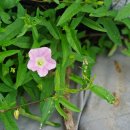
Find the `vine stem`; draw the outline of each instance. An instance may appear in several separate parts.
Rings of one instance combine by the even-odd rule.
[[[73,119],[72,111],[70,111],[70,110],[65,108],[64,110],[68,117],[68,118],[64,120],[65,125],[66,129],[67,130],[75,130],[75,127]],[[70,83],[70,79],[69,78],[71,73],[71,69],[69,66],[66,71],[66,82],[69,86]],[[70,100],[70,95],[68,92],[65,96],[66,99],[69,100]]]
[[[27,103],[25,104],[16,106],[5,110],[0,110],[0,113],[4,113],[10,111],[10,110],[14,110],[22,107],[25,106],[36,104],[41,102],[47,100],[47,98],[45,99],[36,101]]]
[[[25,109],[24,111],[21,107],[19,110],[20,114],[21,115],[25,117],[29,118],[33,120],[35,120],[39,122],[43,121],[42,120],[41,117],[27,113],[26,111],[25,113]],[[47,122],[44,124],[48,125],[53,126],[55,127],[56,125],[57,124],[49,121],[45,121]]]

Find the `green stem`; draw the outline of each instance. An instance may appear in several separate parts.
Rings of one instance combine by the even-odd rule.
[[[112,56],[117,49],[118,46],[115,44],[114,44],[108,55],[108,56]]]
[[[41,118],[35,115],[30,114],[25,112],[25,110],[20,108],[19,110],[20,114],[21,115],[25,117],[29,118],[33,120],[35,120],[39,122],[43,121],[42,120]],[[59,127],[60,125],[60,124],[48,121],[47,120],[45,124],[48,125],[55,127]]]
[[[41,122],[41,118],[35,115],[34,115],[27,113],[22,109],[19,110],[20,114],[20,115],[24,116],[33,120],[35,120],[39,122]]]

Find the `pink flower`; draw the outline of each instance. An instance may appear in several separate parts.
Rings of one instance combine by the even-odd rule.
[[[51,49],[50,49],[47,47],[40,47],[42,48],[31,49],[29,52],[29,56],[30,60],[29,60],[27,65],[28,69],[32,70],[33,71],[37,71],[40,77],[43,77],[47,75],[49,70],[54,69],[56,66],[56,62],[55,60],[51,58]]]

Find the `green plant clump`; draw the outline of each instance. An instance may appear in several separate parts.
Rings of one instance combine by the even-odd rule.
[[[109,91],[102,87],[93,83],[95,77],[91,77],[91,71],[96,59],[96,55],[103,53],[108,54],[110,57],[119,47],[123,54],[130,56],[130,46],[129,42],[130,34],[130,21],[129,17],[130,3],[118,10],[111,9],[112,1],[110,0],[58,0],[1,0],[0,3],[0,120],[4,125],[6,130],[19,130],[16,120],[21,115],[40,122],[43,125],[59,126],[59,123],[51,122],[50,117],[55,109],[64,119],[68,119],[66,112],[64,111],[64,107],[75,112],[81,112],[78,108],[68,100],[66,99],[66,95],[78,93],[82,91],[90,90],[91,91],[107,101],[111,104],[115,104],[115,98]],[[53,71],[48,66],[49,72],[46,76],[42,72],[42,76],[37,71],[29,69],[28,64],[30,56],[29,52],[34,49],[42,48],[45,47],[51,52],[52,60],[56,62],[56,67],[53,66]],[[30,112],[30,104],[35,104],[36,102],[41,113],[40,116],[34,114]],[[78,70],[82,72],[81,76],[73,72],[73,71],[76,62],[79,62]],[[38,59],[34,56],[39,69],[42,65],[46,64],[44,60]],[[80,88],[72,89],[70,85],[70,81],[80,84]],[[68,71],[72,70],[71,73]]]

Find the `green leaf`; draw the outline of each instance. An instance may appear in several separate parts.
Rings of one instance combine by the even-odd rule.
[[[2,64],[2,75],[5,76],[9,73],[9,67],[13,65],[14,64],[13,60],[9,59],[5,64]]]
[[[4,42],[1,42],[4,44],[1,46],[6,47],[12,45],[16,46],[20,48],[31,48],[32,43],[30,42],[31,38],[31,37],[22,36],[22,37],[15,38],[10,40],[8,40]]]
[[[2,72],[3,76],[7,76],[5,75],[9,74],[10,70],[10,68],[13,64],[14,66],[14,61],[10,59],[8,60],[7,61],[5,64],[2,64]]]
[[[68,27],[69,26],[65,26],[64,28],[66,32],[66,36],[69,43],[72,48],[79,54],[81,54],[81,45],[79,39],[77,37],[77,31]]]
[[[61,34],[61,38],[62,50],[63,56],[62,65],[64,68],[68,60],[69,55],[71,50],[68,42],[66,38],[66,36]]]
[[[0,52],[0,63],[4,61],[3,60],[7,57],[11,56],[19,52],[19,50],[7,50],[9,51]]]
[[[27,32],[30,27],[29,26],[25,24],[20,33],[19,34],[18,36],[17,34],[17,38],[21,37],[21,36],[25,35],[26,31]]]
[[[25,16],[26,12],[22,5],[19,3],[18,4],[17,9],[18,7],[17,16],[19,18]]]
[[[36,83],[41,83],[42,82],[42,78],[40,77],[39,76],[36,72],[31,72],[31,74],[33,78]]]
[[[95,12],[95,10],[92,5],[86,4],[82,6],[81,11],[82,12],[87,13],[91,13]]]
[[[16,19],[13,23],[7,26],[4,30],[4,32],[1,32],[0,35],[0,45],[3,45],[3,41],[5,41],[9,40],[13,38],[20,33],[20,32],[23,27],[23,20],[21,19]]]
[[[38,41],[39,36],[38,31],[36,27],[37,26],[32,26],[32,33],[34,41]]]
[[[45,26],[48,30],[51,35],[56,39],[60,39],[59,38],[58,30],[56,26],[53,22],[50,21],[52,20],[47,21],[46,19],[42,19],[42,22],[40,24]]]
[[[71,80],[81,85],[85,84],[84,83],[83,79],[80,77],[74,74],[71,74],[70,77]]]
[[[111,50],[109,52],[108,56],[112,56],[117,49],[117,47],[118,47],[115,43],[112,48],[111,46]]]
[[[8,73],[6,76],[0,75],[1,80],[8,86],[12,88],[14,87],[13,82],[10,75]]]
[[[17,93],[15,89],[14,91],[11,91],[11,92],[7,94],[5,98],[1,95],[0,100],[0,108],[1,110],[5,110],[5,111],[15,106],[16,104],[16,97]]]
[[[116,15],[115,20],[118,20],[119,21],[126,18],[130,16],[130,14],[128,13],[130,9],[130,3],[127,4],[119,10],[117,16]]]
[[[63,97],[60,97],[59,99],[59,103],[60,103],[65,107],[75,112],[80,112],[80,109],[79,109],[74,105]]]
[[[60,77],[61,79],[60,74],[60,67],[57,66],[57,68],[55,74],[55,91],[59,91],[61,86],[60,87],[61,84]]]
[[[130,56],[130,46],[129,41],[125,41],[125,44],[127,48],[126,48],[121,51],[124,55],[129,56]]]
[[[67,5],[64,3],[60,3],[55,9],[55,10],[59,10],[65,8]]]
[[[40,46],[44,46],[52,42],[51,38],[50,40],[49,40],[45,38],[46,39],[42,39],[40,43],[39,42]]]
[[[55,3],[59,4],[59,0],[54,0]]]
[[[52,21],[55,21],[56,17],[56,10],[51,8],[49,9],[48,9],[44,11],[40,11],[40,15],[41,14],[45,17],[43,18],[48,18],[46,19],[51,18],[48,20]]]
[[[14,90],[15,89],[13,89],[5,84],[4,83],[0,83],[0,92],[10,92]]]
[[[117,10],[110,10],[108,11],[107,12],[107,17],[110,17],[115,18],[118,12]]]
[[[20,104],[22,105],[22,109],[24,109],[27,113],[31,113],[29,109],[29,106],[28,105],[24,105],[28,103],[26,98],[21,96],[20,99]],[[22,111],[20,107],[20,112]],[[20,113],[20,114],[21,114],[22,113]]]
[[[41,86],[41,92],[42,90],[40,98],[42,100],[49,97],[53,95],[54,91],[54,78],[55,77],[52,76],[44,78],[44,81],[42,78],[42,83],[39,82],[40,88]]]
[[[38,31],[36,27],[37,26],[32,26],[32,30],[33,40],[33,44],[32,48],[39,48],[40,46],[38,42],[38,40],[39,36]]]
[[[58,101],[56,99],[55,103],[55,107],[59,114],[65,118],[63,119],[67,119],[68,118],[66,114],[61,107]]]
[[[130,50],[129,49],[125,49],[121,51],[123,52],[122,53],[127,56],[130,56]]]
[[[27,83],[23,86],[24,89],[31,98],[31,99],[35,101],[38,100],[39,100],[40,96],[38,87],[36,87],[37,85],[33,80]],[[34,90],[35,87],[35,92]]]
[[[48,120],[54,109],[54,102],[52,98],[49,98],[47,99],[43,102],[40,104],[41,114],[41,123],[46,124],[44,123]]]
[[[109,37],[114,43],[118,45],[121,44],[121,38],[119,30],[116,25],[115,22],[113,22],[111,18],[100,18],[99,21],[104,27],[106,30]]]
[[[2,64],[2,72],[3,76],[6,76],[9,72],[9,67],[4,64]]]
[[[123,23],[130,29],[130,18],[127,18],[120,21]]]
[[[88,18],[83,18],[82,23],[83,24],[88,27],[94,30],[101,31],[102,32],[106,32],[106,31],[99,23]]]
[[[15,90],[13,91],[10,92],[10,94],[9,92],[5,98],[5,100],[8,106],[8,108],[14,107],[16,105],[16,101],[17,91]]]
[[[96,9],[89,15],[92,16],[97,17],[101,17],[106,16],[108,12],[108,8],[104,6],[101,7]]]
[[[19,52],[18,57],[19,63],[17,73],[15,87],[17,88],[22,85],[26,76],[27,68],[27,67],[26,63],[24,63],[22,54],[20,53]]]
[[[96,59],[97,54],[100,53],[100,48],[96,46],[92,46],[88,47],[88,48],[86,52],[88,56],[87,55],[88,62],[89,60],[91,64],[94,64]]]
[[[0,117],[2,121],[4,124],[6,130],[19,130],[17,125],[15,119],[14,119],[11,111],[9,111],[5,113],[0,113]]]
[[[115,98],[109,91],[104,88],[97,85],[93,85],[90,89],[90,90],[100,97],[106,100],[108,103],[113,104],[115,102]]]
[[[20,0],[1,0],[0,3],[0,7],[4,9],[9,9],[15,6],[16,6],[19,1]]]
[[[104,0],[104,5],[109,9],[112,3],[112,0]]]
[[[7,24],[11,23],[9,14],[0,9],[0,16],[2,21]]]
[[[55,91],[59,94],[63,94],[64,93],[65,85],[65,67],[64,69],[61,65],[57,65],[57,69],[56,69],[54,82],[55,86]]]
[[[31,75],[31,71],[28,71],[26,74],[26,76],[23,82],[23,85],[31,81],[33,78]]]
[[[71,63],[68,65],[72,65],[74,61],[77,61],[82,62],[83,60],[83,55],[73,52],[71,52],[69,57],[69,61],[67,62]]]
[[[83,15],[80,16],[75,18],[74,17],[71,23],[71,28],[74,29],[79,25],[83,18]]]
[[[61,25],[67,22],[68,21],[75,15],[80,11],[81,7],[80,2],[75,2],[71,4],[65,11],[60,18],[57,24],[57,26]]]
[[[31,37],[21,36],[23,37],[16,38],[12,40],[11,39],[8,43],[8,45],[4,44],[7,46],[10,44],[14,44],[13,45],[18,47],[21,48],[26,48],[24,49],[29,48],[31,48],[31,44],[32,45],[30,41],[31,39]]]

